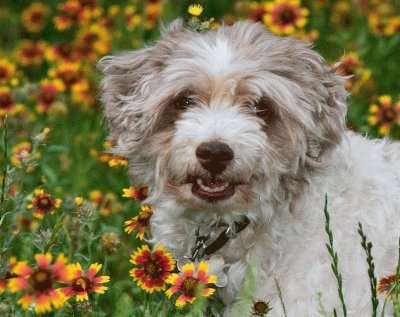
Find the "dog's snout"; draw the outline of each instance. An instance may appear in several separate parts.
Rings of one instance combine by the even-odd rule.
[[[198,160],[202,166],[212,174],[217,174],[222,172],[233,158],[234,157],[234,153],[230,147],[226,144],[221,142],[215,141],[210,142],[202,142],[196,150],[196,155]]]

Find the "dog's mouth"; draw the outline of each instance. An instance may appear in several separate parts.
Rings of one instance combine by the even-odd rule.
[[[213,178],[194,177],[190,177],[190,183],[192,183],[192,187],[191,190],[193,194],[200,198],[209,202],[216,202],[220,200],[224,200],[234,195],[235,191],[235,187],[237,184],[227,181],[219,179]]]

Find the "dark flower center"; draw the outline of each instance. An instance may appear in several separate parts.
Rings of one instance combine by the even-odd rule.
[[[256,314],[265,314],[269,311],[269,307],[267,303],[263,301],[258,301],[253,304],[253,309]]]
[[[36,205],[39,209],[47,211],[51,210],[54,206],[54,204],[52,200],[50,199],[49,195],[45,194],[45,195],[36,198]]]
[[[9,74],[8,73],[8,69],[5,67],[0,67],[0,79],[4,79],[8,78]]]
[[[150,213],[146,212],[144,213],[139,213],[138,217],[138,221],[137,219],[139,225],[143,227],[148,226],[151,215]]]
[[[280,22],[283,24],[293,24],[295,21],[296,16],[295,12],[291,9],[290,8],[286,8],[282,11],[281,12],[279,16],[280,20]]]
[[[383,113],[383,117],[385,122],[389,122],[393,121],[393,120],[395,117],[395,111],[392,109],[384,109]]]
[[[39,11],[36,11],[31,14],[30,19],[31,22],[37,24],[35,23],[39,24],[43,22],[44,17],[43,12]]]
[[[73,290],[77,292],[83,291],[87,291],[91,289],[91,281],[86,277],[80,277],[78,278],[77,278],[73,281],[72,286]]]
[[[184,294],[185,294],[189,297],[195,297],[198,284],[198,280],[196,278],[192,277],[188,277],[183,280],[181,288]]]
[[[161,276],[163,272],[163,271],[159,264],[154,260],[150,260],[149,262],[145,264],[145,270],[147,274],[153,278],[157,278]]]
[[[29,278],[29,285],[34,291],[41,292],[51,289],[53,285],[52,286],[53,282],[52,273],[47,270],[43,269],[39,269],[33,273]]]
[[[1,94],[0,95],[0,108],[6,109],[4,108],[10,108],[13,104],[13,100],[11,95],[7,93],[3,93]]]

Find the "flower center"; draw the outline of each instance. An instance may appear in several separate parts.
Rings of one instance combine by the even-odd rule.
[[[89,279],[85,277],[80,277],[76,279],[75,279],[73,283],[72,282],[72,287],[75,291],[79,292],[80,291],[86,291],[91,288],[91,283]]]
[[[13,100],[10,94],[5,93],[1,93],[3,94],[0,94],[0,108],[8,108],[12,105],[13,101]]]
[[[146,212],[147,213],[140,213],[138,216],[138,223],[141,224],[139,225],[144,227],[147,226],[149,224],[150,216],[150,214]]]
[[[394,117],[395,117],[395,113],[393,109],[385,109],[383,112],[384,121],[389,122],[393,121]]]
[[[0,79],[6,79],[8,76],[8,72],[7,68],[3,67],[0,67]]]
[[[190,297],[194,297],[197,289],[198,283],[197,279],[193,277],[188,277],[183,280],[181,288],[182,288],[183,293]]]
[[[38,24],[42,23],[44,18],[43,12],[39,11],[36,11],[32,13],[30,17],[31,22],[35,24],[37,23]]]
[[[263,301],[258,301],[254,303],[253,308],[255,313],[261,314],[265,314],[267,313],[269,308],[267,303]]]
[[[282,24],[293,24],[295,20],[296,15],[294,11],[289,8],[286,8],[282,10],[279,16],[279,19]]]
[[[150,260],[145,266],[145,270],[147,274],[153,278],[156,278],[160,276],[163,271],[162,269],[156,261],[152,260]]]
[[[53,283],[51,272],[48,271],[43,269],[39,269],[33,273],[29,278],[29,285],[34,291],[41,292],[45,291],[51,288],[52,288],[52,281]]]

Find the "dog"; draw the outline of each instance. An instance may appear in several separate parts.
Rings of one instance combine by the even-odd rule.
[[[182,20],[177,20],[162,30],[160,39],[153,45],[103,58],[99,61],[99,69],[105,74],[101,84],[101,97],[115,153],[129,158],[129,176],[133,183],[149,184],[151,191],[146,202],[154,205],[151,229],[156,243],[164,245],[176,258],[207,259],[217,255],[224,261],[223,269],[227,277],[226,285],[216,292],[226,305],[224,316],[235,316],[235,299],[242,287],[250,263],[257,263],[256,285],[252,294],[254,299],[268,301],[273,308],[267,316],[289,316],[304,317],[317,316],[321,304],[329,313],[335,309],[341,315],[337,281],[331,269],[332,259],[326,247],[324,207],[326,194],[334,247],[338,255],[338,266],[342,276],[344,298],[348,316],[370,316],[372,311],[368,266],[358,231],[358,221],[362,224],[369,241],[373,242],[372,252],[377,278],[396,272],[400,226],[400,144],[387,139],[371,140],[348,130],[345,125],[347,93],[344,88],[345,77],[339,73],[306,43],[293,38],[272,36],[260,23],[240,22],[202,33],[187,28]],[[275,282],[280,286],[285,312]],[[207,253],[203,250],[213,244],[213,250]],[[199,235],[210,239],[199,241]],[[386,316],[392,314],[388,305]]]

